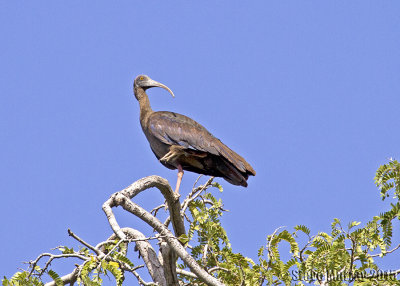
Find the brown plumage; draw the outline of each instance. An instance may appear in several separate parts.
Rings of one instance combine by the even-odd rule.
[[[249,175],[253,175],[257,174],[247,161],[232,150],[215,137],[197,122],[186,116],[172,112],[164,111],[154,112],[151,108],[149,100],[145,90],[152,87],[160,87],[166,89],[174,96],[171,90],[166,86],[151,79],[145,75],[139,75],[134,82],[134,94],[140,105],[140,123],[153,152],[163,165],[170,169],[178,169],[178,179],[176,191],[178,192],[180,183],[184,170],[207,175],[219,177],[223,178],[232,184],[247,187],[247,180]]]

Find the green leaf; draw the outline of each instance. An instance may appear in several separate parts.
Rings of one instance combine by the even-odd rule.
[[[134,267],[134,264],[125,256],[119,253],[116,253],[114,257],[118,259],[118,260],[123,262],[130,266],[130,267]]]
[[[307,227],[303,225],[298,225],[293,228],[297,231],[301,231],[306,234],[309,235],[310,233],[310,229]]]
[[[189,237],[185,234],[183,234],[179,236],[178,239],[181,243],[185,245],[185,244],[189,242]]]
[[[219,184],[220,183],[214,182],[213,181],[212,186],[218,188],[220,192],[223,192],[223,187]]]
[[[348,229],[350,230],[352,228],[361,224],[361,222],[354,221],[348,224]]]
[[[73,248],[69,248],[65,246],[64,246],[58,250],[62,251],[63,254],[70,254],[74,253],[74,249]]]
[[[5,277],[7,276],[3,276],[2,283],[3,286],[6,286],[11,285],[11,284],[7,278]]]
[[[50,277],[54,280],[57,286],[64,286],[64,284],[60,277],[59,276],[56,272],[52,270],[48,270],[47,272]]]

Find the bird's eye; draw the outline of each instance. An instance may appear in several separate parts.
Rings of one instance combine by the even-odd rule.
[[[145,78],[142,76],[141,75],[140,80],[143,80]]]

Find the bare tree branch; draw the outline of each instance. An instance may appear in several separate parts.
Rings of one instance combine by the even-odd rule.
[[[74,269],[74,271],[69,274],[65,275],[59,278],[63,281],[64,285],[68,284],[73,285],[76,281],[78,277],[79,269],[79,267],[78,267]],[[56,286],[56,282],[54,281],[53,281],[46,283],[45,286]]]
[[[192,256],[190,255],[176,238],[185,233],[183,219],[181,215],[181,207],[178,196],[174,193],[166,180],[158,176],[150,176],[137,181],[125,189],[112,195],[103,205],[103,209],[115,234],[121,239],[126,239],[126,236],[118,224],[112,211],[113,207],[121,206],[127,211],[133,214],[144,221],[164,237],[164,240],[168,245],[189,267],[202,281],[209,285],[223,285],[223,284],[199,266]],[[130,200],[141,192],[151,187],[155,187],[159,189],[167,201],[171,219],[176,237],[171,232],[166,226],[150,213]]]
[[[179,284],[176,271],[176,265],[177,257],[175,252],[166,242],[162,242],[160,245],[160,251],[162,259],[165,276],[167,283],[168,286],[172,286],[179,285]]]
[[[150,275],[155,283],[159,283],[160,286],[164,285],[168,285],[165,276],[164,270],[162,265],[157,257],[157,255],[150,243],[147,241],[145,236],[140,231],[130,228],[123,228],[121,230],[127,238],[131,238],[136,240],[136,246],[142,258],[145,263]],[[116,235],[110,237],[110,239],[115,239]]]
[[[169,184],[167,180],[162,178],[158,176],[153,175],[140,179],[132,184],[128,187],[117,193],[120,193],[131,199],[143,191],[147,189],[155,187],[160,190],[160,191],[166,200],[168,204],[168,208],[172,221],[175,234],[178,237],[186,232],[184,225],[183,219],[180,214],[181,208],[179,197],[172,189]],[[115,206],[110,204],[112,196],[111,198],[103,204],[103,209],[106,213],[108,215],[109,210],[107,208],[108,205],[111,208]],[[106,212],[105,207],[108,211]]]
[[[203,256],[201,260],[201,262],[205,267],[207,260],[208,246],[209,246],[208,243],[204,245],[203,252]]]
[[[209,187],[210,187],[214,178],[215,177],[211,177],[205,184],[196,188],[193,188],[193,189],[188,195],[183,202],[181,212],[182,214],[185,213],[185,212],[191,201],[195,200],[201,193]],[[199,176],[198,180],[200,178]]]
[[[95,252],[97,255],[101,255],[101,251],[95,247],[91,246],[91,245],[80,238],[69,229],[68,230],[68,234],[79,242],[84,245],[88,248]]]
[[[43,253],[36,258],[36,260],[32,261],[29,262],[31,269],[29,276],[32,275],[33,271],[34,271],[36,266],[40,260],[44,257],[49,257],[49,258],[44,267],[40,270],[39,275],[43,275],[51,263],[54,259],[67,258],[78,258],[85,261],[87,260],[87,257],[78,253],[68,254],[61,254],[57,255],[49,253]]]
[[[193,278],[197,278],[195,279],[199,278],[193,273],[182,269],[177,268],[179,269],[176,269],[176,272],[179,274],[187,276]]]
[[[389,254],[395,251],[400,248],[400,244],[399,244],[391,250],[385,252],[385,256],[387,254]],[[378,254],[370,255],[370,257],[377,257],[383,254],[379,253]]]
[[[95,267],[99,267],[104,262],[116,262],[121,270],[132,273],[137,279],[140,285],[157,285],[161,286],[180,285],[178,280],[177,273],[191,273],[190,277],[195,277],[209,285],[224,285],[209,273],[220,268],[210,269],[209,272],[199,266],[195,259],[187,252],[183,244],[178,238],[186,232],[184,225],[184,207],[185,211],[191,201],[199,197],[204,190],[211,186],[212,178],[204,185],[193,189],[185,201],[182,208],[178,196],[169,185],[167,180],[157,176],[150,176],[139,180],[123,190],[114,194],[103,204],[103,208],[114,234],[109,237],[107,241],[101,242],[94,246],[83,240],[69,229],[67,234],[85,246],[85,250],[75,251],[71,249],[64,253],[65,248],[61,246],[55,249],[62,251],[62,254],[43,253],[34,260],[29,262],[31,270],[29,276],[34,275],[40,278],[48,269],[51,263],[55,259],[72,257],[81,259],[83,263],[79,265],[69,274],[59,277],[64,284],[71,283],[71,285],[79,279],[87,263],[94,263]],[[164,224],[155,217],[157,211],[161,206],[154,209],[154,215],[130,200],[143,191],[155,186],[162,194],[166,200],[170,216]],[[122,206],[124,210],[133,214],[151,226],[158,234],[153,237],[147,237],[139,231],[132,228],[120,228],[112,209],[112,207]],[[134,267],[130,262],[119,258],[115,254],[116,250],[119,254],[126,255],[127,245],[135,241],[136,247],[148,270],[153,282],[146,283],[135,270],[145,266],[141,265]],[[192,272],[176,270],[176,261],[179,256]],[[159,239],[160,252],[157,258],[156,252],[149,242],[150,239]],[[43,257],[48,257],[42,269],[35,268]],[[168,229],[168,220],[172,222],[175,235]],[[203,251],[203,265],[207,256],[208,246]],[[57,284],[53,281],[45,285],[50,286]]]

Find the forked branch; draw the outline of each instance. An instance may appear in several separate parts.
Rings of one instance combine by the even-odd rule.
[[[186,250],[178,239],[181,235],[185,234],[185,230],[183,218],[181,211],[181,205],[179,201],[179,196],[176,195],[169,185],[168,181],[158,176],[148,176],[137,181],[125,189],[112,195],[103,205],[103,209],[107,217],[111,227],[118,238],[122,240],[127,239],[126,235],[119,225],[112,210],[113,207],[121,206],[125,210],[133,214],[145,222],[155,230],[162,237],[162,241],[168,245],[168,249],[181,258],[189,267],[196,276],[208,285],[223,285],[220,281],[205,271]],[[160,221],[148,211],[130,200],[141,192],[152,187],[155,187],[160,190],[167,202],[170,215],[170,219],[172,223],[175,235]],[[175,267],[176,259],[169,259],[168,265],[164,265],[164,275],[167,275],[166,269],[174,269],[174,271],[168,271],[172,275],[176,275]],[[167,277],[167,281],[177,281],[176,277]],[[139,249],[141,256],[145,255],[144,251]],[[154,265],[151,265],[150,268],[158,268]],[[211,181],[207,182],[209,186]],[[197,191],[202,191],[206,188]]]

